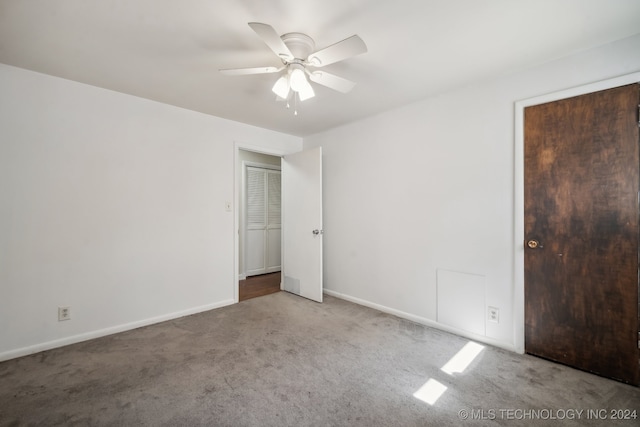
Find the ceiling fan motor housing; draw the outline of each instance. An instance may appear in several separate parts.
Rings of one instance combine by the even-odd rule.
[[[301,33],[288,33],[281,36],[282,40],[294,56],[294,58],[300,61],[304,61],[315,49],[315,44],[312,38],[305,34]],[[298,61],[289,61],[293,63]]]

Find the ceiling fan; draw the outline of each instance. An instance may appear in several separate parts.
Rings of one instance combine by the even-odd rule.
[[[308,80],[346,94],[355,86],[355,82],[343,78],[317,69],[352,57],[367,52],[367,47],[361,38],[355,35],[315,52],[315,44],[312,38],[302,33],[289,33],[279,36],[272,26],[262,23],[251,22],[247,24],[260,36],[265,43],[283,62],[283,66],[278,68],[272,66],[248,68],[224,69],[218,70],[224,75],[244,75],[274,73],[284,71],[282,75],[276,82],[272,90],[279,98],[287,100],[291,97],[303,101],[316,95]]]

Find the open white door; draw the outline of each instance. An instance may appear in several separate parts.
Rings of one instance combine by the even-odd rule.
[[[282,187],[283,254],[283,289],[287,291],[318,302],[322,302],[323,293],[322,264],[322,154],[321,147],[312,149],[284,156],[281,165]]]

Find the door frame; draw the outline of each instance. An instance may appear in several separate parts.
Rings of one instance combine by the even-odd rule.
[[[233,206],[237,207],[240,206],[241,200],[240,193],[243,180],[242,176],[242,165],[238,166],[239,160],[239,151],[244,150],[278,157],[282,157],[287,154],[291,154],[289,150],[265,147],[238,141],[234,141],[233,171],[234,175],[233,179],[234,185],[234,202]],[[234,240],[234,256],[233,275],[234,279],[233,286],[234,303],[239,303],[239,266],[240,256],[239,252],[240,222],[240,209],[235,208],[234,211],[234,226],[233,230]],[[240,166],[240,171],[237,170]]]
[[[524,243],[524,111],[526,107],[537,105],[626,85],[640,82],[640,71],[621,76],[542,95],[515,102],[514,181],[514,274],[513,281],[514,285],[513,302],[514,347],[518,353],[525,354],[525,316],[524,279],[524,258],[525,254]]]

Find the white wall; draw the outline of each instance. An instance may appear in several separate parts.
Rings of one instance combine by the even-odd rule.
[[[518,249],[514,245],[514,103],[519,100],[640,70],[640,35],[492,81],[463,88],[392,111],[304,139],[304,147],[324,146],[324,209],[325,287],[330,293],[483,341],[511,349],[518,349],[518,334],[522,327],[514,297],[514,255]],[[487,305],[500,308],[500,323],[485,322]],[[443,300],[459,291],[450,292],[449,286],[459,286],[460,305]],[[472,286],[480,286],[482,298],[466,298]],[[443,323],[442,319],[459,319],[458,325]],[[437,276],[452,278],[438,284]],[[439,268],[448,273],[438,275]]]
[[[225,211],[225,201],[234,201],[234,142],[285,152],[300,151],[303,141],[299,138],[0,64],[0,360],[227,304],[234,303],[234,213]],[[57,306],[71,306],[72,320],[57,322]]]
[[[0,64],[0,360],[227,304],[234,302],[234,215],[225,211],[225,201],[234,201],[234,151],[237,146],[264,147],[266,152],[296,152],[303,144],[298,138]],[[640,70],[640,35],[491,82],[467,87],[305,139],[305,147],[324,146],[324,207],[325,287],[332,293],[511,349],[519,327],[514,319],[514,175],[514,101]],[[440,277],[479,278],[462,284],[461,288],[482,282],[486,299],[475,304],[500,307],[500,324],[483,323],[484,335],[438,323],[437,269],[448,270]],[[454,306],[441,303],[441,318],[467,318],[469,314]],[[57,322],[57,306],[71,306],[73,320]]]

